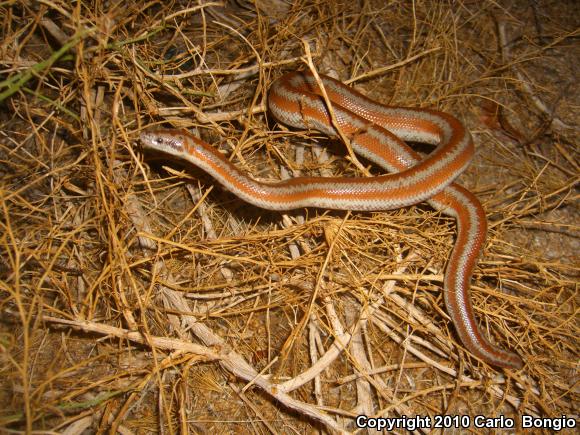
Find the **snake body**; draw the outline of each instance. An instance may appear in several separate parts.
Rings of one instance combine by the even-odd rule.
[[[515,369],[523,367],[523,361],[516,353],[499,348],[488,341],[478,328],[470,296],[470,282],[486,237],[487,223],[484,211],[476,196],[452,181],[465,170],[475,152],[470,134],[457,119],[446,113],[434,110],[385,106],[368,98],[331,77],[320,76],[334,115],[334,121],[314,76],[307,72],[290,72],[276,80],[269,89],[268,108],[277,120],[292,127],[317,130],[331,136],[337,136],[337,129],[348,138],[353,151],[391,173],[374,177],[349,178],[339,177],[300,177],[273,183],[254,180],[223,157],[215,148],[185,131],[177,130],[151,130],[143,132],[139,138],[144,146],[188,161],[207,172],[227,189],[245,201],[259,207],[274,210],[287,210],[305,207],[313,207],[344,210],[384,210],[400,208],[426,201],[437,210],[457,219],[457,239],[446,269],[444,284],[444,298],[447,310],[462,343],[473,355],[494,366]],[[403,141],[420,142],[437,145],[433,152],[423,159]]]

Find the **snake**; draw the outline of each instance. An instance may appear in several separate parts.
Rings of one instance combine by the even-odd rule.
[[[147,129],[141,132],[140,141],[144,148],[164,153],[197,166],[240,199],[260,208],[283,211],[307,207],[340,210],[365,211],[385,211],[410,206],[425,201],[436,210],[455,219],[457,223],[456,240],[446,267],[443,283],[444,304],[458,337],[466,350],[479,359],[495,367],[517,369],[523,368],[523,360],[518,354],[492,344],[479,328],[471,299],[471,279],[486,240],[487,220],[484,209],[475,195],[454,181],[467,167],[473,158],[475,150],[471,135],[459,120],[448,113],[431,109],[388,106],[375,101],[337,80],[321,74],[317,77],[311,71],[293,71],[283,75],[271,84],[268,94],[268,109],[276,120],[290,127],[317,131],[329,136],[345,138],[353,152],[382,168],[387,174],[359,177],[326,177],[306,176],[277,181],[260,181],[250,176],[228,160],[214,147],[183,129]],[[433,151],[424,158],[405,142],[416,142],[434,145]]]

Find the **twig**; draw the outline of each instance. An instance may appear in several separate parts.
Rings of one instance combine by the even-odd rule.
[[[564,122],[557,117],[554,110],[548,108],[546,104],[536,95],[529,82],[524,76],[516,63],[512,63],[512,67],[519,81],[519,82],[526,92],[528,96],[541,113],[543,113],[554,127],[561,129],[571,129],[576,131],[580,131],[579,127],[570,125]],[[507,62],[511,62],[511,53],[507,39],[506,22],[500,19],[497,19],[498,27],[498,33],[501,49]]]

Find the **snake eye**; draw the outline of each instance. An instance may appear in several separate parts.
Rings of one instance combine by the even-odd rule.
[[[173,143],[174,141],[172,137],[168,137],[160,135],[159,136],[155,138],[157,145],[165,147],[169,147],[174,148]]]

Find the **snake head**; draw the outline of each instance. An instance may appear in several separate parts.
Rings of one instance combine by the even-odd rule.
[[[141,133],[140,138],[142,145],[146,148],[166,152],[170,154],[177,155],[181,154],[184,150],[184,145],[187,141],[186,135],[180,131],[170,130],[150,130]]]

